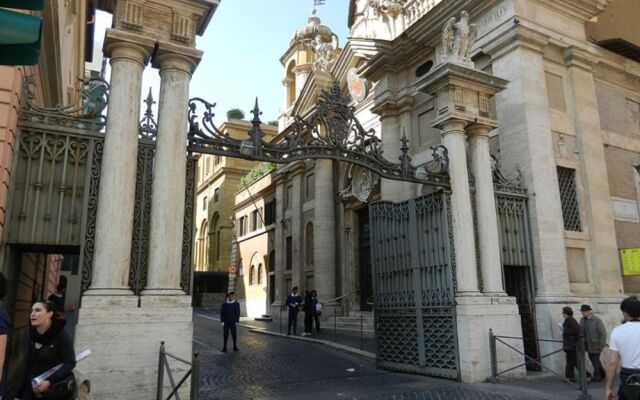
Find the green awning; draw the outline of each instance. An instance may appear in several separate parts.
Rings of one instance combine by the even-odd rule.
[[[0,65],[33,65],[38,63],[40,49],[42,22],[41,17],[24,14],[4,9],[0,9]]]
[[[0,0],[0,7],[4,7],[17,9],[36,10],[42,10],[44,7],[44,0]]]

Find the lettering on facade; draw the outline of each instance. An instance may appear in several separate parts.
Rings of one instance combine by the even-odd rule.
[[[487,12],[485,15],[478,19],[478,22],[480,35],[484,34],[498,25],[506,19],[511,8],[504,4],[503,4]]]
[[[614,197],[611,197],[613,207],[614,215],[614,219],[623,221],[636,222],[640,222],[640,216],[638,210],[638,206],[637,202],[638,201]]]

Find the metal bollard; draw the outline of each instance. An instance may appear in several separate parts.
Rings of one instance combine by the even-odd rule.
[[[497,363],[496,344],[496,340],[491,328],[489,331],[490,347],[490,352],[491,372],[490,383],[497,383]]]
[[[200,380],[200,362],[198,357],[198,353],[194,353],[192,359],[191,377],[190,400],[199,400]]]
[[[164,345],[165,341],[161,341],[161,344],[159,352],[158,376],[157,379],[157,394],[156,396],[157,400],[162,400],[163,396],[163,390],[164,368],[164,356],[165,350]]]
[[[587,381],[587,376],[585,354],[585,349],[584,336],[580,335],[577,347],[577,352],[579,379],[579,388],[581,392],[576,400],[589,400],[593,398],[588,394]]]
[[[360,350],[363,350],[363,315],[361,315],[360,328]]]

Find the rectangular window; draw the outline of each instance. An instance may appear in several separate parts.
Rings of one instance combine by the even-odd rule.
[[[291,270],[292,268],[292,237],[290,236],[286,238],[286,255],[285,264],[286,270]]]
[[[218,202],[219,198],[219,188],[216,188],[214,191],[214,202]]]
[[[564,226],[565,231],[573,231],[580,232],[582,231],[579,206],[576,188],[575,173],[575,169],[561,167],[557,167],[557,171],[562,210]]]
[[[258,229],[258,221],[259,217],[258,214],[258,210],[254,210],[251,214],[251,231],[254,231]]]
[[[211,158],[210,157],[206,157],[205,166],[205,174],[208,176],[210,173],[211,162]]]
[[[243,236],[245,233],[245,223],[246,217],[242,216],[238,221],[238,236]]]
[[[206,210],[207,208],[208,197],[206,195],[203,199],[203,210]]]
[[[215,155],[214,162],[215,165],[218,165],[221,161],[221,156],[217,155]]]
[[[285,195],[286,207],[288,209],[290,209],[292,205],[292,199],[293,189],[292,185],[288,185],[290,186],[287,186]]]
[[[275,205],[276,205],[275,199],[265,205],[265,223],[267,226],[272,224],[275,223],[276,217],[276,209]]]
[[[307,175],[306,179],[305,194],[305,198],[308,199],[312,199],[314,196],[314,174],[309,174],[311,175]]]

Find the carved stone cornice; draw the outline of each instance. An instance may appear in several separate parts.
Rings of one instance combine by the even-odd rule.
[[[507,86],[508,81],[474,69],[451,63],[445,63],[438,66],[416,84],[417,89],[435,97],[437,102],[436,109],[437,114],[434,121],[434,126],[438,125],[443,121],[452,119],[466,121],[483,125],[496,126],[495,117],[491,115],[490,98]]]
[[[141,36],[184,44],[191,47],[195,47],[195,35],[202,35],[221,0],[109,0],[98,1],[98,8],[113,13],[113,26],[117,29],[134,32]]]
[[[482,45],[481,51],[491,56],[494,60],[506,54],[519,47],[542,54],[544,46],[548,44],[550,40],[550,36],[543,34],[521,24],[519,25],[514,25],[505,33],[496,37],[492,40]]]
[[[556,0],[535,0],[543,4],[547,7],[568,16],[579,20],[584,23],[602,12],[612,0],[564,0],[560,1]]]
[[[572,46],[567,48],[563,52],[563,57],[566,66],[570,68],[574,67],[582,69],[590,72],[593,70],[593,66],[598,63],[599,57],[583,49]]]

